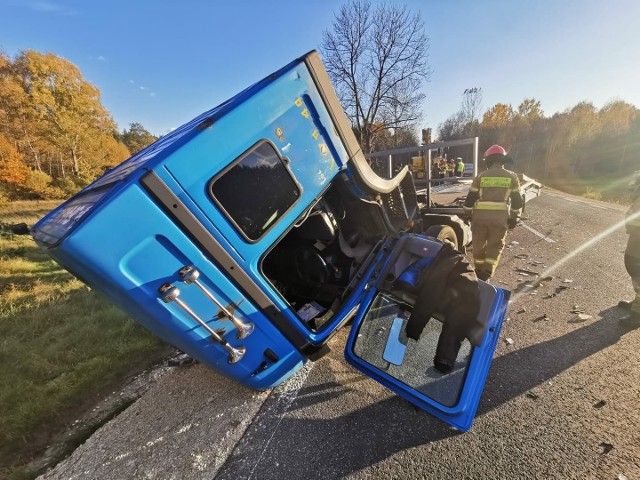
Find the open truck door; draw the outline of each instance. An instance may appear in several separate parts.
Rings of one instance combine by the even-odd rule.
[[[99,291],[152,332],[222,374],[255,389],[270,388],[282,382],[307,362],[326,354],[328,340],[355,315],[346,356],[353,366],[421,407],[464,431],[470,425],[483,387],[506,308],[508,292],[480,283],[482,332],[477,347],[464,347],[454,371],[444,376],[434,372],[428,350],[439,332],[435,320],[416,344],[401,340],[402,322],[412,309],[412,299],[393,290],[391,281],[414,262],[436,254],[443,244],[411,231],[414,218],[420,215],[413,179],[406,166],[394,178],[380,178],[367,164],[317,53],[310,52],[164,137],[113,169],[43,218],[31,231],[36,241],[63,266]],[[380,327],[393,335],[378,335]]]
[[[400,237],[394,249],[383,259],[378,280],[366,295],[354,320],[345,350],[346,359],[352,366],[414,404],[464,432],[471,427],[493,356],[508,304],[509,292],[478,280],[480,307],[476,320],[469,325],[469,335],[475,346],[468,340],[464,340],[459,351],[453,353],[452,364],[446,373],[437,368],[435,361],[440,342],[446,347],[444,324],[451,320],[437,312],[427,323],[418,340],[408,338],[406,331],[416,299],[415,294],[408,294],[397,287],[405,272],[426,261],[426,269],[433,268],[430,263],[443,248],[443,244],[431,238],[413,235]]]

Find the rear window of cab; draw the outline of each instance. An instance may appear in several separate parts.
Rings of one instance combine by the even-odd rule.
[[[271,142],[263,140],[244,152],[224,171],[212,179],[209,187],[211,197],[245,239],[251,242],[256,242],[276,224],[278,220],[299,200],[302,190],[287,165],[287,161],[281,157],[278,151]]]

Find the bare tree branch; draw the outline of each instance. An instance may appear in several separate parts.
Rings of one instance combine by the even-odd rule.
[[[425,96],[422,92],[423,83],[429,80],[431,72],[428,61],[429,40],[425,32],[424,21],[419,13],[411,13],[406,6],[402,7],[383,4],[372,9],[370,2],[365,0],[353,0],[341,8],[336,15],[331,30],[324,32],[321,51],[327,70],[354,130],[359,137],[362,149],[366,152],[371,151],[373,137],[383,130],[414,127],[421,117],[421,103]]]

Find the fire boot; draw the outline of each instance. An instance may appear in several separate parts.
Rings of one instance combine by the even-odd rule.
[[[491,275],[489,272],[484,271],[476,271],[477,278],[486,282],[490,281]]]
[[[631,312],[630,314],[623,317],[619,319],[619,324],[624,327],[631,328],[636,328],[640,327],[640,313],[635,312]]]
[[[630,310],[632,305],[632,301],[622,300],[618,302],[618,307],[626,310]]]

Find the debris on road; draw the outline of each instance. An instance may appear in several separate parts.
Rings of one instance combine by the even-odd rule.
[[[580,314],[578,313],[586,313],[578,306],[580,305],[574,305],[570,313]]]
[[[515,258],[524,259],[528,258],[529,256],[528,254],[522,253],[523,254],[518,254],[514,255]]]
[[[539,276],[540,274],[541,273],[530,270],[519,268],[517,268],[514,270],[520,274],[524,274],[529,275]]]
[[[592,316],[584,313],[579,313],[577,316],[569,320],[568,323],[582,323],[593,318]]]
[[[550,318],[546,313],[538,317],[537,317],[532,321],[535,323],[536,323],[540,321],[546,321],[550,320]]]
[[[529,292],[536,289],[537,288],[534,284],[528,283],[521,283],[514,289],[514,293],[522,292],[524,293]]]
[[[511,241],[508,245],[509,246],[513,246],[521,244],[519,242],[514,240],[515,241]]]
[[[599,445],[602,450],[601,453],[604,454],[608,454],[614,447],[612,444],[604,442],[603,442]]]
[[[513,345],[514,343],[513,339],[512,339],[508,337],[504,339],[505,343],[508,345]]]
[[[194,358],[185,353],[178,353],[178,354],[166,360],[166,364],[171,367],[174,367],[188,365],[198,362]]]
[[[531,399],[536,400],[539,398],[539,395],[532,391],[527,391],[525,394],[526,397]]]
[[[517,312],[515,313],[519,314],[526,313],[527,309],[524,307],[523,307]]]
[[[594,408],[599,409],[606,405],[608,403],[604,400],[601,400],[597,402],[593,405]]]
[[[573,283],[573,280],[571,279],[567,279],[563,280],[563,283]]]

